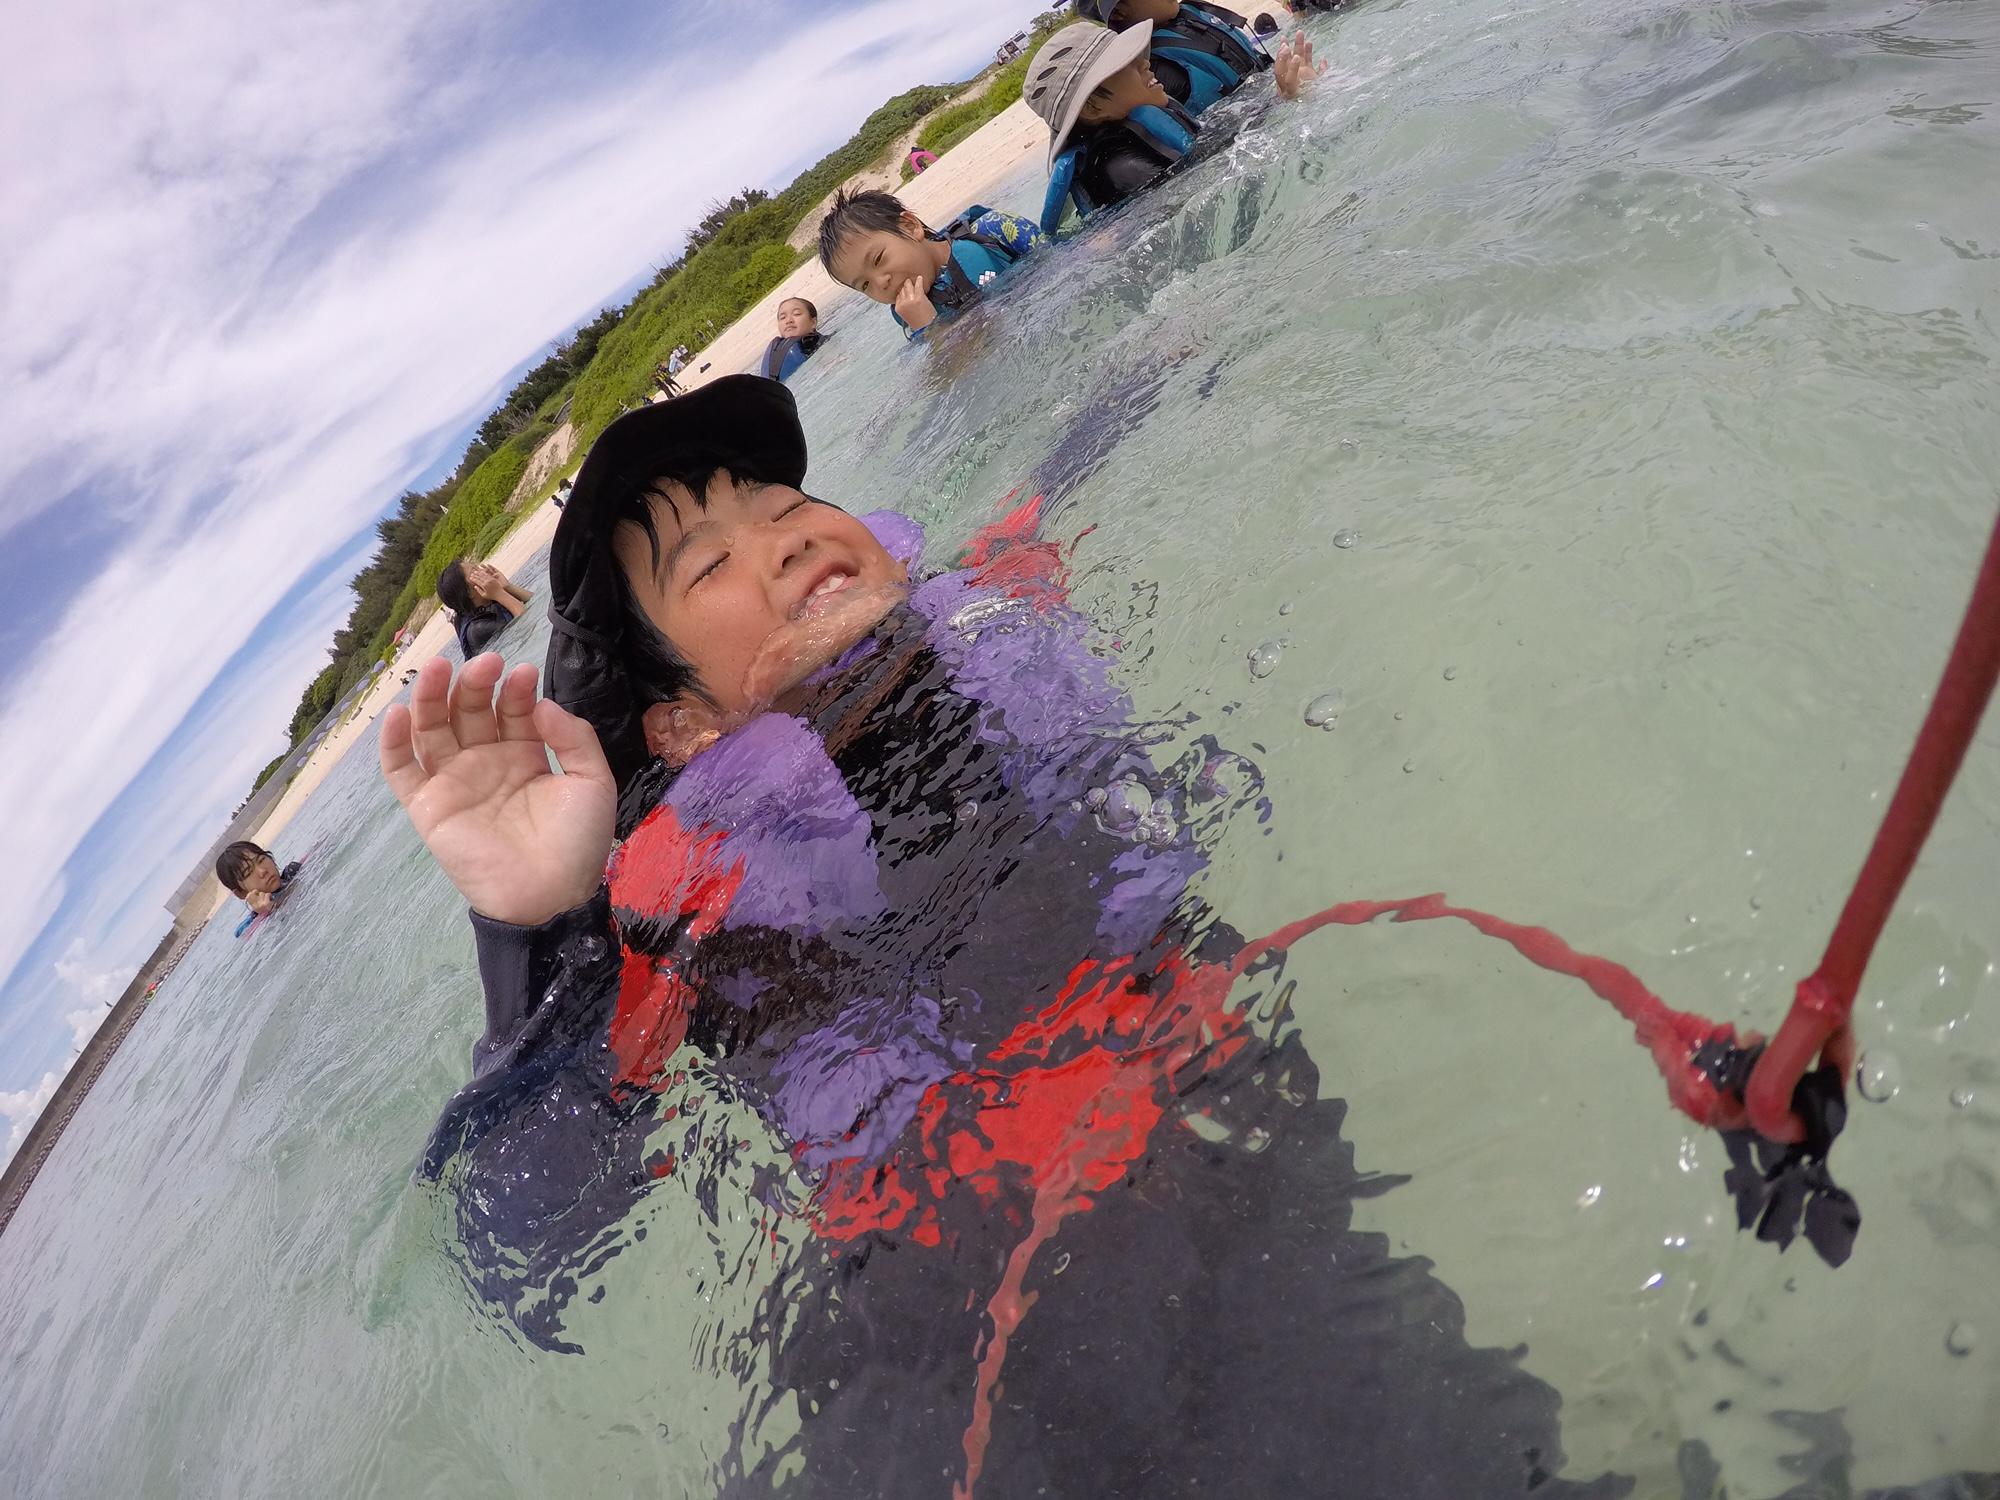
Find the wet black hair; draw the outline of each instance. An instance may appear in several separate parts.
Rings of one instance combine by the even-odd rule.
[[[816,306],[812,301],[801,296],[789,296],[781,299],[780,308],[786,302],[797,301],[806,308],[808,314],[816,323],[819,316]]]
[[[456,615],[463,616],[478,608],[465,574],[464,559],[460,557],[452,560],[441,570],[435,591],[440,601]]]
[[[233,894],[241,896],[243,892],[243,883],[250,871],[260,859],[271,857],[268,851],[252,842],[239,840],[227,845],[216,858],[215,873],[220,883]]]
[[[852,235],[874,231],[900,232],[902,215],[907,211],[901,200],[889,193],[878,190],[853,192],[843,189],[837,194],[819,229],[819,258],[824,268],[831,272],[833,260],[846,240]]]

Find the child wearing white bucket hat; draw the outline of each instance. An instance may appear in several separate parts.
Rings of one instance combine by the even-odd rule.
[[[1059,229],[1073,207],[1082,218],[1121,202],[1181,164],[1193,149],[1200,127],[1191,113],[1171,97],[1154,72],[1151,61],[1152,23],[1143,21],[1118,33],[1084,21],[1057,30],[1031,60],[1022,92],[1031,109],[1050,126],[1049,185],[1041,222],[1046,233]],[[1281,45],[1273,69],[1282,96],[1294,97],[1316,73],[1310,42],[1298,37]]]

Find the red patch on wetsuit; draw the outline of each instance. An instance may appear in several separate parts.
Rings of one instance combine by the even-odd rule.
[[[607,873],[614,907],[666,922],[687,918],[680,942],[684,952],[720,925],[743,880],[743,862],[726,862],[722,854],[727,835],[719,830],[696,833],[683,828],[670,805],[656,807],[614,855]],[[618,1064],[617,1084],[651,1088],[686,1035],[696,994],[677,969],[678,954],[654,955],[626,950],[618,998],[607,1039]]]

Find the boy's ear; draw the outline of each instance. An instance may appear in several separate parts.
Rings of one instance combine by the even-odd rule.
[[[642,725],[648,749],[672,766],[680,767],[721,737],[727,727],[720,712],[699,697],[684,694],[671,702],[651,705],[642,716]]]
[[[910,210],[905,209],[900,216],[899,225],[904,237],[921,240],[927,237],[928,229],[924,222]]]

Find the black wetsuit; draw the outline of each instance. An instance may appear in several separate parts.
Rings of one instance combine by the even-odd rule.
[[[1193,137],[1194,145],[1184,152],[1174,152],[1145,132],[1124,121],[1078,127],[1071,139],[1080,150],[1076,171],[1077,185],[1087,194],[1094,210],[1106,209],[1147,188],[1164,176],[1197,156],[1201,147],[1200,126],[1177,104],[1170,104],[1166,111]]]
[[[516,618],[515,614],[498,602],[489,602],[469,611],[458,614],[453,624],[464,658],[468,660],[486,651],[490,645]]]
[[[489,1017],[471,1085],[441,1120],[426,1168],[452,1185],[471,1278],[538,1343],[562,1348],[566,1305],[623,1241],[617,1225],[662,1180],[692,1188],[686,1213],[807,1212],[813,1231],[764,1280],[755,1318],[704,1341],[716,1383],[743,1386],[739,1439],[710,1476],[719,1494],[898,1499],[950,1495],[978,1435],[980,1499],[1342,1495],[1420,1500],[1622,1496],[1622,1480],[1562,1481],[1556,1392],[1520,1369],[1518,1353],[1469,1346],[1461,1303],[1424,1262],[1353,1226],[1353,1203],[1395,1182],[1360,1169],[1297,1036],[1220,1016],[1192,1025],[1199,985],[1178,978],[1225,962],[1238,940],[1185,901],[1132,953],[1101,935],[1126,873],[1169,894],[1200,861],[1185,832],[1162,848],[1110,832],[1080,808],[1083,794],[1135,754],[1131,739],[1073,738],[1026,768],[999,722],[896,623],[878,654],[828,686],[807,715],[857,810],[883,909],[864,924],[809,935],[766,927],[704,928],[744,867],[725,854],[712,872],[636,878],[615,891],[665,891],[657,911],[596,901],[532,930],[476,922]],[[615,1078],[637,1033],[619,1026],[649,953],[692,995],[686,1038],[710,1056],[719,1088],[808,1117],[859,1069],[877,1065],[883,1106],[793,1146],[810,1173],[835,1149],[808,1207],[783,1183],[729,1176],[737,1123],[703,1137],[699,1120],[662,1129],[655,1094]],[[987,1418],[978,1416],[990,1312],[1010,1274],[1033,1303],[1006,1343]],[[911,1112],[867,1159],[839,1154],[899,1097]],[[805,1419],[776,1453],[762,1451],[761,1418],[774,1404]],[[1059,1125],[1047,1164],[1004,1136]],[[792,801],[785,820],[821,829],[832,814]],[[1100,1116],[1115,1149],[1095,1154],[1081,1117]],[[821,1084],[798,1060],[831,1056],[834,1084]],[[1032,1241],[1034,1213],[1061,1215],[1045,1243]],[[681,836],[694,859],[710,835],[691,825]]]

